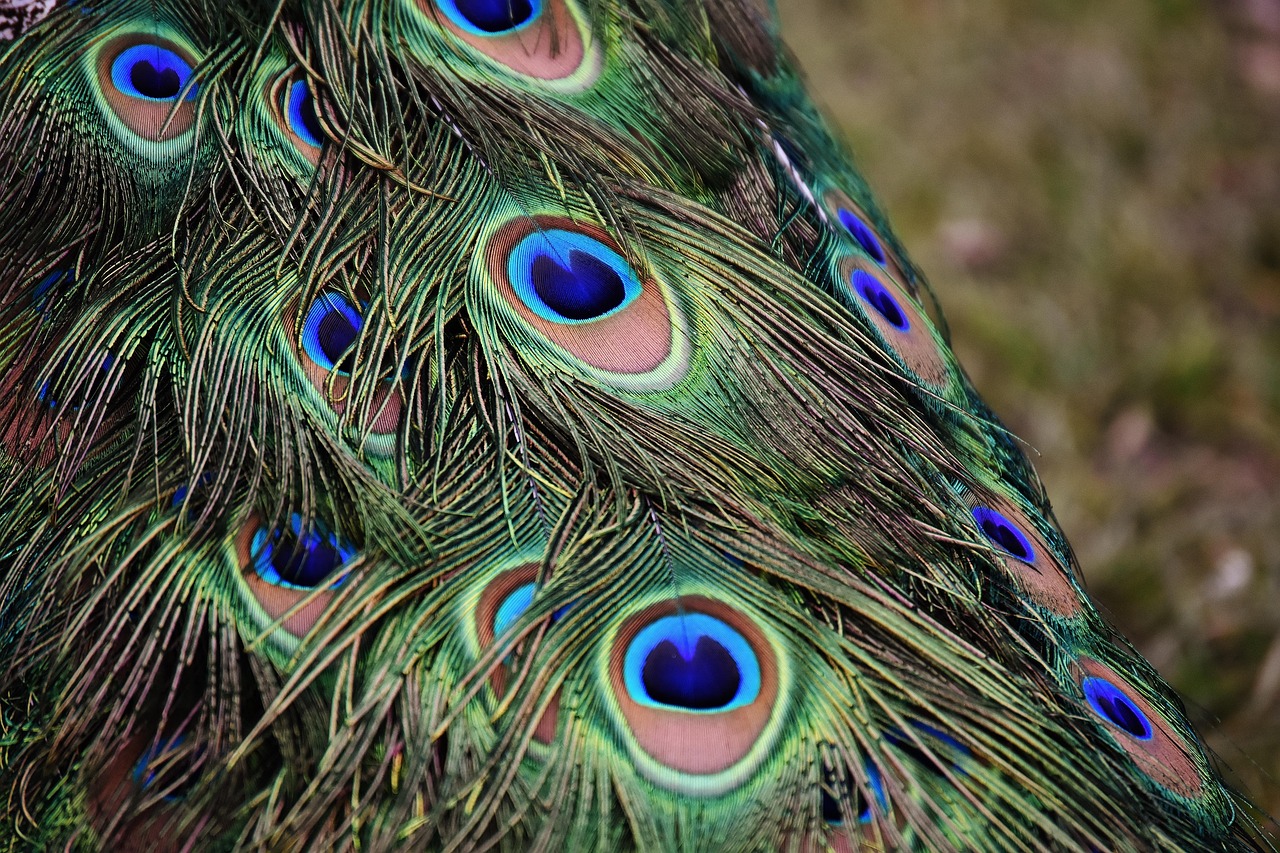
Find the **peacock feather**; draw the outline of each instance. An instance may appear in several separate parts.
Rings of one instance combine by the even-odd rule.
[[[1173,692],[1093,607],[1034,470],[958,367],[934,298],[806,93],[763,0],[349,0],[343,3],[164,0],[69,1],[19,8],[0,57],[0,352],[3,568],[0,579],[0,775],[7,849],[1011,850],[1264,849],[1246,800],[1224,785]]]

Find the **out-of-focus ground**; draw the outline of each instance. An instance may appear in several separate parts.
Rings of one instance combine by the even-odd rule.
[[[779,0],[786,38],[831,119],[848,141],[897,232],[940,296],[962,364],[993,408],[1025,440],[1100,607],[1184,696],[1192,719],[1231,777],[1273,815],[1280,815],[1280,0]]]

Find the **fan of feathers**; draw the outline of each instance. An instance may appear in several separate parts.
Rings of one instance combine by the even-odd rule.
[[[0,846],[10,850],[971,850],[1268,849],[1245,799],[1225,787],[1171,690],[1093,608],[1034,471],[957,366],[934,298],[805,92],[765,0],[52,0],[7,8],[0,58],[0,661]]]

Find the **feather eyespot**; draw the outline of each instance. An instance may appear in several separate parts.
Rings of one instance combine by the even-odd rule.
[[[147,34],[138,33],[119,37],[106,43],[98,54],[97,73],[100,90],[108,108],[130,132],[151,142],[171,141],[188,131],[194,122],[194,104],[200,88],[193,80],[195,61],[191,54],[174,42]]]
[[[582,72],[596,65],[596,51],[587,48],[582,17],[568,0],[414,0],[422,11],[459,40],[503,67],[522,76],[553,84],[582,84]]]
[[[347,579],[345,574],[332,577],[355,556],[355,549],[325,528],[319,521],[313,521],[309,527],[304,528],[301,516],[295,513],[291,515],[289,526],[275,531],[259,528],[254,534],[251,545],[255,572],[264,582],[283,588],[297,590],[309,590],[324,587],[335,590]]]
[[[41,279],[34,287],[32,293],[32,307],[38,314],[43,314],[48,307],[51,299],[51,293],[58,284],[72,285],[75,281],[74,271],[68,270],[54,270]]]
[[[486,586],[476,610],[477,637],[481,647],[486,648],[506,633],[532,605],[537,588],[536,580],[538,564],[528,563],[501,574]],[[556,730],[560,699],[559,693],[552,697],[532,733],[534,740],[545,745],[551,743]],[[500,698],[505,695],[511,674],[512,657],[508,656],[490,672],[489,682],[494,694]],[[552,617],[553,623],[562,616],[566,608],[561,608]]]
[[[175,101],[187,87],[186,100],[194,100],[198,86],[187,86],[192,76],[192,67],[177,51],[158,44],[135,44],[120,52],[112,62],[112,82],[116,89],[127,96],[149,101]]]
[[[283,113],[287,120],[290,131],[306,146],[317,149],[321,147],[324,134],[317,117],[313,95],[305,80],[297,80],[290,83],[284,94]]]
[[[363,317],[345,297],[337,293],[327,292],[321,294],[311,303],[304,321],[301,338],[303,348],[308,357],[325,371],[332,371],[344,376],[350,376],[350,360],[355,357],[353,348],[363,326]]]
[[[131,773],[132,782],[140,790],[158,789],[163,791],[162,801],[172,803],[184,800],[194,780],[193,763],[196,757],[189,748],[184,748],[185,738],[179,734],[162,744],[154,744],[144,751],[135,763]]]
[[[1197,797],[1204,791],[1203,777],[1196,757],[1198,753],[1173,724],[1160,715],[1149,701],[1112,668],[1092,658],[1081,657],[1072,666],[1074,678],[1088,708],[1114,740],[1130,757],[1139,770],[1158,784],[1182,796]]]
[[[884,265],[887,260],[885,251],[878,237],[862,217],[848,208],[842,206],[837,208],[837,217],[840,223],[866,253],[879,264]]]
[[[943,346],[919,308],[891,275],[869,258],[850,254],[840,259],[838,266],[841,282],[849,299],[868,320],[885,343],[905,366],[926,385],[939,392],[944,392],[954,387],[955,379],[943,352]]]
[[[536,20],[542,9],[542,0],[438,0],[439,7],[449,20],[468,32],[476,35],[487,36],[511,32],[526,27]]]
[[[496,231],[486,252],[487,278],[495,284],[498,296],[521,321],[578,365],[603,381],[626,390],[646,391],[670,387],[679,381],[687,367],[688,342],[682,314],[659,281],[641,275],[602,229],[553,216],[515,217]]]
[[[651,707],[679,708],[688,711],[727,711],[750,704],[760,695],[760,663],[746,640],[728,624],[705,614],[695,612],[665,616],[643,627],[630,642],[624,660],[624,677],[629,695],[639,704]]]
[[[623,309],[640,295],[642,287],[630,265],[616,252],[600,241],[580,232],[551,229],[531,232],[513,248],[507,262],[508,278],[524,305],[545,321],[566,324],[603,319]]]
[[[1026,535],[1012,521],[996,510],[983,506],[972,508],[972,516],[985,537],[999,550],[1029,565],[1035,565],[1036,561],[1035,549]]]
[[[851,275],[851,284],[855,293],[887,323],[899,332],[906,332],[910,330],[910,324],[899,302],[884,284],[868,273],[862,270],[855,270]]]
[[[884,238],[874,226],[866,211],[842,191],[830,189],[822,197],[823,209],[836,230],[851,239],[866,256],[896,280],[908,288],[912,296],[919,296],[912,283],[905,264],[892,250]]]
[[[298,343],[298,353],[305,376],[335,414],[343,415],[349,405],[352,385],[351,372],[356,367],[357,343],[364,327],[364,319],[360,311],[343,295],[335,292],[322,292],[307,306]],[[380,454],[388,451],[400,422],[403,406],[403,395],[391,377],[374,390],[368,404],[368,425],[358,425],[372,434],[372,439],[365,444],[367,450]],[[287,322],[293,323],[291,311]]]
[[[1107,722],[1140,741],[1149,741],[1153,736],[1153,729],[1150,721],[1140,708],[1117,686],[1104,678],[1091,676],[1084,679],[1081,684],[1086,700],[1095,713]]]
[[[294,512],[286,526],[276,529],[266,527],[254,516],[237,537],[236,546],[242,577],[248,590],[269,621],[279,621],[286,633],[301,638],[311,630],[349,576],[345,569],[357,556],[356,548],[317,519],[305,524],[301,516]]]
[[[843,827],[846,822],[846,816],[841,804],[841,795],[847,796],[847,801],[852,807],[855,822],[859,824],[869,824],[877,813],[888,814],[888,802],[881,774],[873,762],[867,761],[862,764],[866,787],[871,793],[874,805],[864,793],[863,788],[856,784],[850,772],[846,769],[842,775],[829,765],[823,765],[824,783],[821,789],[821,811],[824,821],[831,827]]]
[[[1080,596],[1071,581],[1070,574],[1061,561],[1055,557],[1026,514],[1011,501],[994,497],[981,503],[975,495],[969,495],[970,512],[979,533],[992,546],[994,555],[1015,585],[1037,605],[1063,617],[1074,617],[1080,613],[1082,606]]]
[[[764,633],[750,618],[718,602],[696,596],[652,605],[624,622],[615,636],[609,658],[608,681],[626,735],[639,768],[655,784],[692,793],[718,791],[741,783],[767,749],[779,715],[780,673],[778,658]]]
[[[98,841],[111,849],[154,849],[156,838],[177,838],[182,816],[181,803],[189,794],[199,776],[200,765],[206,760],[206,752],[194,747],[181,735],[174,735],[165,740],[151,740],[147,735],[135,734],[112,752],[105,765],[87,784],[85,808],[89,824],[99,833]]]

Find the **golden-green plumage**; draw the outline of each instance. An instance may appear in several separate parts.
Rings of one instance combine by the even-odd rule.
[[[10,849],[645,849],[1242,849],[1264,845],[1241,798],[1223,786],[1171,690],[1092,609],[1033,470],[957,367],[931,295],[804,93],[765,7],[754,0],[389,0],[213,4],[153,1],[58,6],[0,53],[0,153],[8,173],[0,201],[2,448],[0,618],[0,786],[9,804],[0,834]]]

